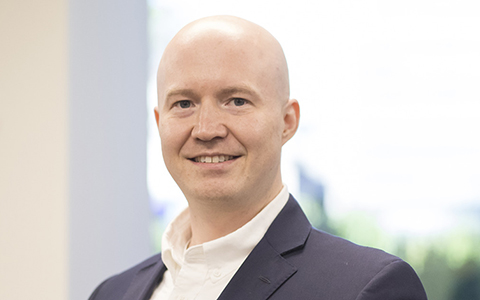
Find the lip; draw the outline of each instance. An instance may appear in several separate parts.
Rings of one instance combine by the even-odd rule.
[[[190,155],[186,156],[186,158],[193,161],[197,158],[204,157],[209,157],[220,156],[237,158],[241,156],[242,155],[236,154],[232,154],[217,152],[205,153],[207,152],[203,152],[194,155]]]
[[[220,163],[231,160],[235,158],[234,156],[226,155],[218,155],[214,156],[198,156],[193,159],[195,162],[208,163]]]
[[[216,154],[200,154],[202,155],[197,155],[191,158],[187,159],[194,164],[196,166],[208,169],[221,169],[226,167],[236,162],[241,156],[237,155]],[[231,159],[221,162],[212,163],[196,161],[195,158],[198,158],[203,156],[210,157],[218,156],[231,157],[233,157]]]

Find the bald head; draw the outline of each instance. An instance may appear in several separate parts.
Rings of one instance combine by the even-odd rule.
[[[204,209],[207,214],[223,211],[241,211],[250,218],[278,194],[282,187],[280,168],[281,148],[294,134],[298,126],[299,106],[297,101],[289,98],[289,88],[287,64],[280,44],[273,36],[260,26],[236,17],[219,16],[201,19],[186,26],[169,43],[163,55],[158,72],[158,107],[154,110],[161,140],[163,158],[168,170],[188,199],[190,207],[197,212]]]
[[[258,25],[243,19],[231,16],[216,16],[200,19],[189,24],[182,28],[167,46],[162,57],[158,71],[158,80],[159,102],[173,88],[166,79],[171,77],[175,73],[187,71],[178,67],[196,67],[203,72],[210,72],[210,78],[220,75],[215,72],[216,66],[221,64],[231,66],[231,72],[249,71],[253,77],[249,80],[259,80],[259,89],[266,89],[268,93],[274,93],[281,104],[289,100],[289,83],[287,63],[282,49],[278,41],[267,31]]]

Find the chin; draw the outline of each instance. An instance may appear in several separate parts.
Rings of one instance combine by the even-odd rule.
[[[239,193],[236,189],[230,189],[214,187],[209,187],[208,185],[204,185],[195,189],[191,189],[188,194],[194,196],[191,198],[197,199],[201,201],[215,202],[219,202],[224,203],[234,199],[234,198],[238,197]]]
[[[199,198],[206,200],[213,201],[220,201],[222,202],[227,201],[233,198],[236,193],[223,190],[211,190],[207,191],[202,191],[196,194],[200,197]]]

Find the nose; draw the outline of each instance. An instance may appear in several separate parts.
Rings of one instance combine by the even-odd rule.
[[[196,122],[192,131],[192,137],[199,140],[204,141],[211,141],[218,138],[225,138],[229,132],[223,122],[221,109],[212,101],[204,101],[197,112]]]

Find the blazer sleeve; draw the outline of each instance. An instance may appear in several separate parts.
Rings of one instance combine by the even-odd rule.
[[[385,266],[381,271],[376,274],[364,288],[359,295],[356,300],[427,300],[426,294],[420,280],[411,266],[402,260],[398,259]]]

